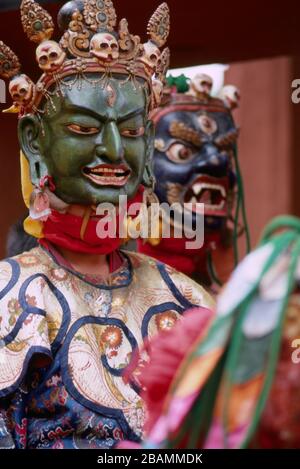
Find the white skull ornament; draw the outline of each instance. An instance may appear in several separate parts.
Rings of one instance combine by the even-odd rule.
[[[161,103],[163,92],[163,83],[159,80],[155,78],[155,79],[152,80],[153,92],[153,107],[159,107],[159,106]]]
[[[140,60],[149,70],[153,73],[155,73],[158,67],[160,66],[161,62],[161,53],[159,49],[152,41],[149,41],[143,45],[144,51],[142,56]]]
[[[36,51],[36,58],[40,68],[46,73],[52,73],[58,70],[62,65],[66,57],[66,55],[57,42],[49,40],[41,43],[38,47]]]
[[[220,99],[222,99],[227,107],[231,110],[232,110],[236,109],[239,105],[241,97],[240,91],[236,86],[232,85],[227,85],[222,88],[222,89],[219,95]]]
[[[108,33],[97,33],[92,37],[90,45],[90,50],[91,54],[97,58],[100,62],[105,63],[109,63],[111,64],[117,61],[119,57],[119,45],[117,40],[112,34]]]
[[[34,84],[29,77],[25,75],[21,75],[16,77],[10,82],[9,87],[9,92],[14,102],[19,105],[25,105],[29,104],[32,100],[34,95]]]
[[[205,74],[197,74],[191,81],[191,94],[192,94],[197,97],[209,97],[211,93],[213,85],[213,81],[211,77]]]

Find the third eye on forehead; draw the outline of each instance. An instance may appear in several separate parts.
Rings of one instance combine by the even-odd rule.
[[[71,90],[67,90],[63,105],[64,111],[73,112],[79,114],[85,114],[93,117],[100,121],[104,122],[109,119],[117,121],[126,119],[141,113],[146,118],[147,110],[147,105],[144,92],[142,89],[134,93],[131,87],[111,85],[111,89],[114,90],[112,99],[108,89],[103,89],[99,86],[95,87],[84,87],[79,91],[75,85]]]
[[[64,106],[64,110],[68,115],[78,119],[82,118],[91,122],[95,124],[98,123],[105,123],[109,120],[115,121],[117,123],[122,123],[128,121],[138,121],[142,126],[145,121],[145,109],[142,107],[129,107],[122,112],[118,112],[118,110],[113,108],[103,109],[104,108],[96,110],[91,107],[87,107],[86,105],[76,105],[67,101]]]
[[[208,123],[208,128],[216,126],[216,130],[219,133],[225,133],[236,127],[233,120],[229,113],[225,112],[209,112],[205,113],[201,112],[197,114],[199,115],[195,115],[197,128],[200,128],[201,131],[203,126],[205,130],[206,124],[205,119],[202,118],[206,116],[208,117],[207,125]],[[211,125],[209,125],[209,121],[211,121]]]

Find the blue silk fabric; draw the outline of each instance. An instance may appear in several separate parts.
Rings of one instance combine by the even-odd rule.
[[[132,365],[136,350],[142,348],[145,341],[163,330],[171,329],[187,310],[195,306],[212,307],[212,299],[201,287],[183,275],[156,261],[140,254],[122,253],[124,264],[101,285],[89,282],[80,274],[60,265],[48,252],[39,247],[0,263],[0,448],[111,448],[121,440],[140,441],[143,437],[143,427],[146,415],[144,404],[139,394],[138,379],[130,381],[123,375]]]

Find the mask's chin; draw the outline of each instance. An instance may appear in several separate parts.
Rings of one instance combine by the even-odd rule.
[[[102,203],[109,203],[114,205],[118,205],[120,196],[127,196],[129,200],[135,196],[138,190],[139,184],[139,180],[130,173],[129,178],[125,175],[126,180],[125,184],[121,184],[117,179],[112,180],[114,184],[110,185],[109,182],[110,175],[108,175],[104,185],[99,182],[103,175],[95,176],[100,179],[94,180],[94,175],[92,175],[92,179],[83,175],[77,178],[67,178],[56,184],[55,196],[65,204],[72,205],[96,206]]]

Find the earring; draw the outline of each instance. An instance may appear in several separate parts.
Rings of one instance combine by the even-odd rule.
[[[31,194],[30,201],[29,215],[32,220],[38,220],[43,222],[47,221],[48,218],[51,213],[50,205],[50,201],[48,193],[48,189],[50,192],[54,192],[55,186],[52,177],[46,176],[40,179],[39,186],[35,188]]]
[[[159,218],[155,220],[155,225],[153,231],[153,235],[151,232],[150,235],[145,241],[149,244],[154,247],[156,247],[160,244],[162,239],[163,223],[160,215]]]
[[[152,245],[152,246],[156,246],[160,243],[162,235],[162,225],[159,200],[153,189],[154,185],[153,184],[152,188],[145,188],[143,195],[143,209],[141,212],[141,226],[148,226],[148,232],[145,241]]]
[[[124,231],[125,235],[124,242],[127,242],[132,239],[136,239],[136,233],[140,233],[140,238],[154,246],[159,245],[162,235],[162,224],[160,214],[159,200],[152,188],[145,188],[143,194],[143,199],[139,214],[134,218],[128,216],[124,218]]]
[[[42,190],[37,186],[33,191],[30,198],[30,204],[29,215],[32,220],[38,220],[43,222],[47,221],[48,218],[51,213],[50,207],[50,203],[48,195]]]

